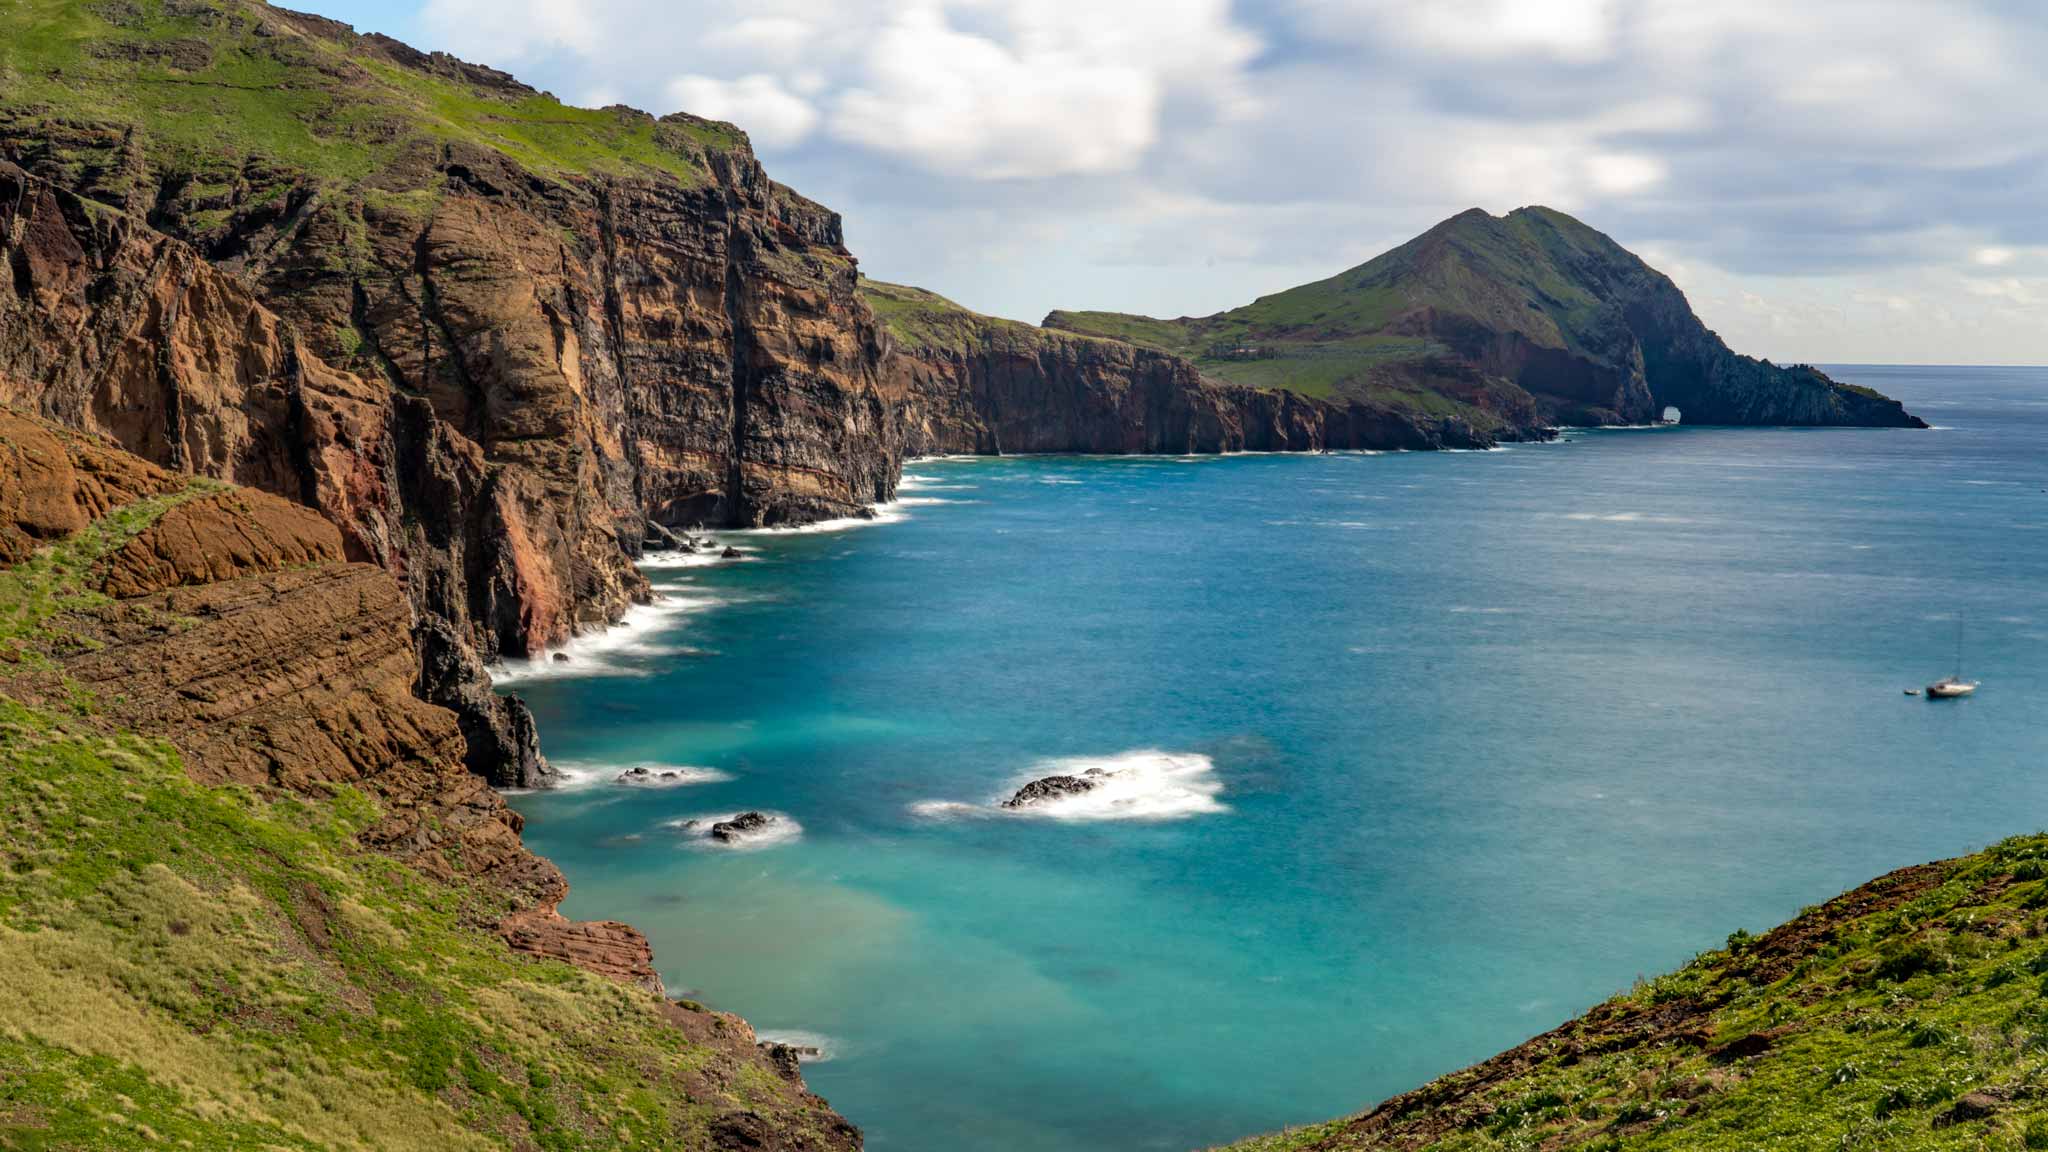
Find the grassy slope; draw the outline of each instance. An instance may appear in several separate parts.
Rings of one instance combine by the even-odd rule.
[[[1040,328],[1025,323],[976,313],[938,294],[919,288],[861,278],[858,291],[898,345],[913,352],[939,352],[964,355],[979,350],[1017,350],[1030,352],[1061,341],[1095,339],[1099,337]]]
[[[168,153],[172,168],[202,173],[257,156],[335,180],[361,180],[419,141],[465,142],[500,151],[539,173],[557,174],[655,169],[692,183],[705,179],[705,151],[746,147],[745,136],[730,125],[682,118],[663,123],[624,109],[591,110],[568,107],[546,94],[504,94],[400,65],[366,44],[316,37],[258,35],[261,5],[241,0],[0,0],[0,106],[14,112],[138,128],[160,164]]]
[[[1728,943],[1522,1047],[1383,1106],[1380,1113],[1244,1142],[1237,1152],[1356,1149],[1760,1149],[2048,1149],[2048,835],[2016,838],[1977,855],[1892,875],[1759,938],[1738,932]]]
[[[1282,386],[1315,395],[1340,394],[1364,395],[1375,390],[1375,368],[1423,359],[1446,351],[1426,339],[1387,330],[1403,316],[1421,307],[1473,317],[1496,329],[1522,331],[1551,346],[1574,347],[1571,335],[1598,309],[1598,300],[1564,268],[1598,263],[1634,271],[1641,263],[1601,234],[1566,215],[1542,208],[1526,208],[1496,219],[1476,209],[1452,218],[1409,243],[1338,275],[1261,298],[1251,304],[1209,317],[1166,320],[1103,312],[1055,312],[1047,318],[1048,326],[1124,339],[1194,358],[1209,374],[1260,387]],[[1259,348],[1257,357],[1239,358],[1228,351],[1243,344]]]
[[[755,1064],[698,1075],[720,1053],[690,1040],[652,997],[562,964],[513,955],[490,928],[509,908],[495,891],[437,880],[359,847],[358,835],[378,818],[374,801],[347,787],[316,799],[195,785],[172,748],[113,730],[96,700],[78,691],[61,713],[29,708],[6,694],[12,670],[42,666],[37,650],[64,648],[63,612],[93,609],[102,599],[88,589],[96,560],[201,485],[128,507],[0,575],[0,882],[0,1148],[110,1150],[168,1145],[205,1149],[613,1149],[700,1146],[714,1114],[738,1107],[774,1114],[790,1090]],[[717,1035],[728,1025],[707,1013],[692,1018]]]
[[[1204,372],[1259,389],[1283,389],[1318,398],[1344,396],[1434,416],[1460,416],[1483,428],[1494,424],[1492,417],[1427,389],[1376,382],[1347,386],[1353,365],[1339,356],[1294,357],[1232,363],[1201,357],[1199,351],[1167,337],[1178,323],[1095,312],[1084,315],[1131,323],[1102,322],[1088,331],[1056,326],[1040,327],[975,313],[944,297],[924,289],[861,278],[860,293],[899,346],[915,352],[933,351],[961,355],[973,350],[999,350],[1034,354],[1062,340],[1099,340],[1162,351],[1196,361]],[[1383,344],[1407,346],[1408,342],[1371,337],[1341,345],[1346,353]]]

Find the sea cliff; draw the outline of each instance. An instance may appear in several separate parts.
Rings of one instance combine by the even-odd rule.
[[[0,407],[0,814],[7,824],[0,906],[0,1145],[97,1149],[153,1146],[333,1148],[642,1147],[857,1149],[860,1134],[805,1089],[790,1053],[758,1044],[743,1020],[665,997],[644,938],[625,924],[570,922],[555,911],[568,889],[559,871],[521,845],[521,820],[466,763],[456,715],[419,698],[411,612],[401,585],[383,568],[348,560],[337,528],[304,505],[157,467],[100,440]]]

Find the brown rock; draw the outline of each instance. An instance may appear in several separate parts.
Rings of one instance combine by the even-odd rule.
[[[36,547],[80,530],[113,507],[178,489],[182,481],[131,456],[0,406],[0,564],[10,565],[26,558]]]
[[[252,490],[231,490],[194,499],[174,507],[110,558],[102,588],[119,599],[141,596],[175,586],[208,584],[342,558],[342,541],[335,527],[312,509]]]
[[[663,996],[665,989],[653,967],[651,946],[640,932],[625,924],[612,921],[578,922],[564,919],[549,906],[516,914],[499,925],[499,932],[514,951],[557,959]]]
[[[1934,1127],[1941,1128],[1988,1119],[1997,1113],[2006,1101],[1989,1092],[1970,1092],[1957,1099],[1951,1107],[1936,1117],[1933,1122]]]

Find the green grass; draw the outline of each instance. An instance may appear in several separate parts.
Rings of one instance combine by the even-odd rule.
[[[210,479],[193,477],[177,492],[143,500],[116,510],[82,531],[39,550],[24,562],[0,571],[0,648],[23,658],[35,658],[38,649],[62,648],[73,639],[52,623],[66,613],[91,609],[111,602],[97,587],[102,562],[180,503],[228,487]]]
[[[699,1075],[709,1055],[661,1017],[653,997],[563,965],[515,956],[485,927],[507,909],[494,892],[432,880],[356,844],[378,811],[362,794],[343,788],[320,800],[195,785],[170,747],[0,701],[0,977],[0,1148],[123,1148],[182,1138],[199,1148],[550,1149],[661,1148],[702,1144],[707,1116],[735,1106],[772,1110],[787,1088],[745,1068],[721,1087]]]
[[[134,503],[0,573],[0,722],[0,1149],[331,1149],[439,1152],[503,1148],[551,1152],[709,1147],[714,1119],[737,1110],[760,1113],[778,1134],[796,1139],[821,1116],[765,1069],[726,1019],[690,1005],[679,1021],[654,996],[566,965],[512,953],[492,927],[522,905],[503,888],[434,877],[362,845],[384,817],[375,799],[346,785],[307,795],[195,784],[173,746],[119,730],[119,702],[92,702],[72,688],[68,707],[43,703],[64,680],[59,660],[86,642],[63,627],[110,604],[96,586],[104,558],[179,502],[224,486],[196,479],[178,492]]]
[[[1612,1000],[1555,1035],[1538,1039],[1497,1080],[1459,1072],[1446,1079],[1435,1104],[1443,1130],[1418,1125],[1426,1109],[1401,1117],[1392,1132],[1371,1133],[1341,1120],[1234,1144],[1241,1152],[1402,1147],[1465,1151],[1569,1148],[1651,1150],[2021,1149],[2048,1146],[2048,884],[2048,835],[2017,838],[1941,867],[1935,882],[1907,901],[1883,901],[1884,880],[1865,891],[1879,900],[1866,913],[1822,911],[1766,938],[1736,932],[1722,948]],[[1622,1044],[1613,1021],[1652,1022],[1661,1016],[1680,1023],[1648,1027],[1646,1042]],[[1976,1092],[1994,1101],[1989,1118],[1955,1118],[1957,1101]],[[1756,1051],[1726,1047],[1750,1036]]]
[[[0,109],[29,124],[50,118],[141,131],[150,161],[160,172],[237,173],[245,156],[285,164],[326,180],[361,181],[419,142],[463,142],[498,151],[544,176],[656,170],[691,185],[708,179],[707,153],[746,147],[745,135],[729,125],[680,117],[661,122],[637,112],[573,108],[546,94],[511,96],[400,65],[368,48],[313,36],[258,35],[260,5],[233,0],[165,4],[162,0],[0,0]],[[146,53],[182,43],[204,45],[192,67]],[[70,144],[82,165],[119,148],[118,135],[95,144]]]
[[[1072,333],[1056,332],[1011,320],[975,313],[942,296],[923,289],[861,278],[858,291],[899,346],[915,352],[946,352],[962,355],[975,351],[995,349],[1035,350],[1057,341],[1089,338]]]

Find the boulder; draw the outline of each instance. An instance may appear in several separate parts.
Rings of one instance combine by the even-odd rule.
[[[1018,809],[1088,792],[1099,786],[1101,773],[1100,769],[1093,769],[1081,776],[1060,774],[1033,780],[1017,790],[1013,796],[1003,801],[1001,806],[1010,809]]]
[[[712,839],[728,843],[740,839],[749,834],[766,829],[774,823],[774,818],[758,811],[749,811],[737,815],[731,819],[717,822],[711,825],[709,834]]]

